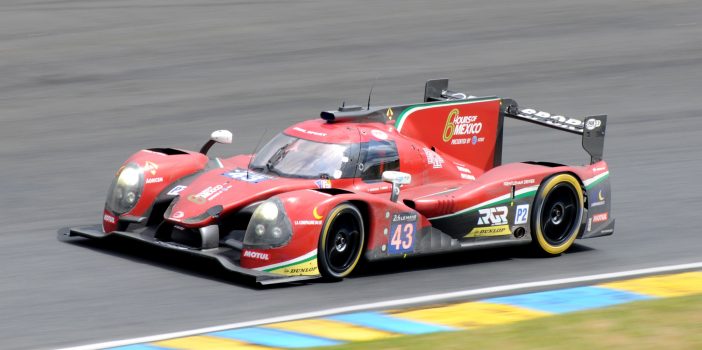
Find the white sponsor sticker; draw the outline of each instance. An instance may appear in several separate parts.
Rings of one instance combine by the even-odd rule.
[[[210,186],[203,190],[198,194],[189,196],[187,199],[198,204],[202,204],[206,201],[210,201],[214,199],[231,188],[232,188],[232,185],[220,185],[222,184],[214,186]]]
[[[187,188],[188,187],[183,185],[179,185],[174,187],[167,193],[167,195],[174,196],[178,195],[181,192]]]
[[[320,220],[295,220],[294,223],[297,226],[321,226],[323,222]]]
[[[528,219],[529,211],[529,206],[528,204],[524,204],[522,205],[518,205],[516,209],[515,217],[514,221],[515,225],[522,224],[526,224]]]
[[[427,159],[427,163],[433,167],[435,169],[443,168],[444,159],[439,155],[430,149],[425,147],[423,150]]]
[[[587,121],[585,126],[587,130],[593,130],[598,127],[600,127],[602,123],[601,120],[595,119],[590,119]]]
[[[248,250],[245,250],[243,256],[245,257],[262,260],[266,260],[266,262],[270,258],[268,253],[257,252]]]
[[[504,187],[505,186],[517,186],[534,184],[535,183],[535,179],[522,179],[520,180],[507,181],[503,182]]]
[[[147,178],[145,181],[146,184],[160,183],[163,182],[163,177],[155,177],[153,178]]]
[[[293,130],[312,135],[323,137],[327,136],[327,134],[325,133],[308,130],[298,127],[294,127]]]
[[[607,213],[602,213],[593,215],[592,218],[592,222],[594,223],[598,223],[603,222],[608,220],[608,213],[606,212]]]
[[[371,134],[375,137],[381,140],[385,140],[389,137],[388,136],[385,132],[375,129],[373,129],[372,131],[371,129]]]
[[[575,127],[580,126],[584,123],[580,120],[559,115],[551,115],[550,113],[542,111],[537,111],[533,109],[524,109],[520,111],[520,116],[529,118],[529,119],[546,122],[546,123],[556,125],[562,126],[568,129],[575,129]]]
[[[456,115],[451,122],[454,127],[452,134],[452,136],[461,136],[477,134],[481,132],[483,126],[482,122],[478,121],[478,115],[464,116]]]
[[[116,221],[115,217],[111,216],[112,215],[105,214],[103,218],[105,219],[103,220],[109,223],[114,224]]]

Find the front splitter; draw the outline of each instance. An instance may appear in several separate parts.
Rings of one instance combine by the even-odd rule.
[[[93,239],[101,239],[112,236],[124,237],[143,243],[161,248],[184,253],[191,255],[215,260],[223,267],[230,272],[253,279],[257,283],[263,285],[296,282],[318,278],[320,276],[288,276],[270,273],[241,267],[233,252],[232,248],[224,247],[220,247],[209,249],[197,249],[188,247],[171,242],[161,241],[154,237],[154,230],[149,228],[145,228],[131,232],[125,231],[114,231],[110,233],[104,233],[99,225],[92,225],[90,226],[82,226],[70,228],[67,234],[70,237],[83,237]]]

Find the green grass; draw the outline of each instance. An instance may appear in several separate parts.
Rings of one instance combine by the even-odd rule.
[[[702,295],[635,302],[613,307],[547,317],[498,326],[458,332],[437,333],[428,335],[399,337],[379,341],[352,343],[331,347],[325,347],[324,350],[361,349],[492,349],[506,350],[529,349],[584,349],[588,350],[603,349],[662,349],[666,350],[689,349],[702,349]]]

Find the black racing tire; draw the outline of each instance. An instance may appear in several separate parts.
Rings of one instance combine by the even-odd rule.
[[[365,241],[365,235],[362,216],[361,212],[353,205],[349,203],[342,203],[332,209],[325,222],[319,239],[318,248],[318,264],[321,275],[327,279],[332,280],[339,280],[349,275],[360,261]]]
[[[584,212],[584,195],[579,181],[572,174],[562,173],[550,177],[542,183],[536,196],[532,213],[532,243],[537,250],[548,255],[558,255],[570,248],[577,237],[581,226]]]

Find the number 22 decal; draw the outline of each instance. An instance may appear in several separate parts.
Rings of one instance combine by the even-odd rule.
[[[416,222],[405,223],[402,222],[391,225],[391,238],[388,251],[391,254],[410,252],[414,250],[415,237],[416,231]]]

